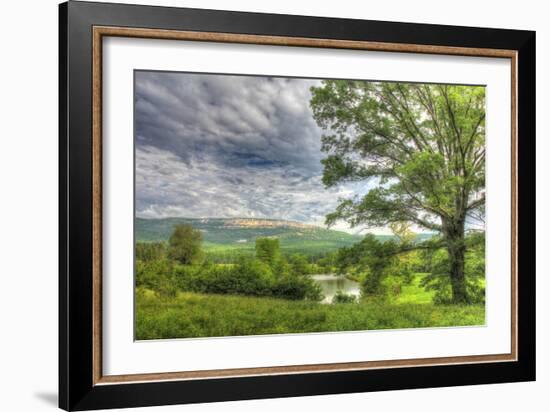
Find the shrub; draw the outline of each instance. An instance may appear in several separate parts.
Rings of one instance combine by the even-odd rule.
[[[149,289],[161,296],[175,296],[177,292],[177,286],[172,262],[166,259],[156,259],[158,260],[146,261],[136,261],[136,276],[135,283],[137,288],[144,288]]]
[[[135,249],[135,254],[136,260],[143,261],[149,261],[162,259],[166,257],[166,244],[163,242],[137,242]]]
[[[322,290],[321,286],[310,278],[309,277],[305,277],[303,278],[307,283],[308,285],[305,297],[307,300],[316,301],[320,301],[324,299],[325,297],[322,292]]]
[[[289,274],[283,266],[280,273],[275,273],[269,265],[258,259],[241,258],[235,266],[223,266],[206,263],[202,265],[178,265],[175,269],[175,277],[179,289],[195,292],[217,294],[233,294],[255,296],[269,296],[295,300],[305,299],[312,300],[322,300],[321,287],[308,277],[297,276]]]
[[[357,300],[355,296],[350,294],[346,294],[339,290],[338,290],[336,294],[334,296],[332,300],[333,305],[334,304],[347,303],[355,303],[358,301]]]
[[[275,277],[280,277],[289,276],[293,274],[294,274],[291,265],[290,266],[284,257],[285,256],[278,256],[274,261],[271,266],[272,272]]]
[[[294,300],[300,300],[304,299],[316,301],[322,300],[323,298],[321,287],[309,277],[286,276],[276,279],[271,290],[271,296]]]
[[[297,274],[298,275],[305,275],[309,273],[310,267],[306,257],[304,255],[300,254],[295,254],[290,257],[290,262],[292,269],[293,273]]]

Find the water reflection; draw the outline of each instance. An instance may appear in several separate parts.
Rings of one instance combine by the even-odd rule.
[[[311,275],[312,279],[316,281],[322,288],[322,292],[325,297],[322,303],[331,303],[334,296],[338,291],[351,295],[358,296],[360,295],[360,287],[358,282],[348,279],[344,276],[339,276],[331,274],[324,274],[320,275]]]

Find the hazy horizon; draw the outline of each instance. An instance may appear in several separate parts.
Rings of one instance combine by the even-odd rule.
[[[182,219],[187,220],[263,220],[282,221],[292,223],[298,223],[312,226],[318,228],[336,231],[343,231],[350,234],[357,235],[364,235],[369,233],[376,235],[392,235],[391,230],[384,228],[376,228],[372,229],[358,228],[348,228],[346,231],[341,229],[335,225],[328,227],[323,224],[313,224],[296,221],[286,219],[266,218],[238,217],[211,217],[207,216],[197,217],[177,216],[159,217],[146,217],[136,216],[136,218],[146,220]],[[413,229],[413,233],[420,234],[434,234],[435,232],[426,231]]]

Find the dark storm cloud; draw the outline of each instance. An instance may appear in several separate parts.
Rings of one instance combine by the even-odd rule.
[[[248,217],[285,219],[319,223],[323,221],[325,214],[333,210],[339,198],[352,194],[351,186],[328,190],[323,187],[320,144],[321,131],[313,119],[309,104],[311,86],[320,83],[314,80],[156,72],[137,72],[135,77],[136,165],[136,211],[138,216],[149,217],[181,216],[188,217]]]
[[[254,165],[261,167],[276,164],[293,164],[317,173],[320,169],[320,131],[312,118],[308,103],[310,95],[309,88],[317,81],[279,78],[152,72],[136,72],[136,131],[138,144],[152,146],[172,152],[186,162],[204,152],[215,153],[230,166]]]

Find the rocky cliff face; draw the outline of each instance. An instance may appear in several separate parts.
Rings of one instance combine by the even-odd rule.
[[[238,228],[280,228],[309,229],[313,229],[316,227],[314,226],[298,222],[281,220],[275,220],[243,218],[236,218],[232,219],[224,219],[224,226],[229,228],[233,227]]]

